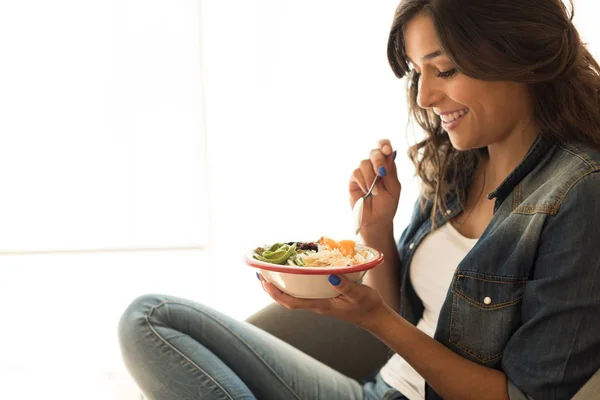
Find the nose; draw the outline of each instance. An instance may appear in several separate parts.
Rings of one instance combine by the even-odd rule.
[[[425,73],[420,76],[418,84],[417,104],[424,109],[430,109],[443,98],[443,94],[439,87],[438,88],[435,81],[435,77],[432,77]]]

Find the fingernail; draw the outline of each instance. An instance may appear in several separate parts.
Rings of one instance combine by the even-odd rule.
[[[378,171],[378,175],[382,177],[385,177],[387,173],[386,168],[384,166],[380,166],[382,167],[379,167]]]
[[[257,271],[256,276],[259,281],[261,280],[260,277],[259,273]]]
[[[393,155],[393,159],[394,161],[397,155],[397,150],[394,150]]]
[[[328,280],[333,286],[337,286],[340,284],[341,280],[338,276],[334,275],[330,275],[328,278]]]

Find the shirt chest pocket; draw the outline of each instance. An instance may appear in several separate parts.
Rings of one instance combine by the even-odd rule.
[[[452,309],[449,341],[459,349],[463,351],[483,364],[492,364],[499,360],[509,339],[521,324],[521,304],[526,281],[521,278],[514,278],[483,276],[478,274],[460,271],[454,277],[452,288]]]

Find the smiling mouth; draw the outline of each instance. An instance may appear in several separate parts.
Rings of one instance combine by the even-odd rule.
[[[440,115],[441,120],[445,123],[447,124],[455,121],[461,118],[468,113],[469,110],[466,108],[461,110],[455,111],[451,113]]]

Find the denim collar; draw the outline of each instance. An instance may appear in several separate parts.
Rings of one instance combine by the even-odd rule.
[[[531,172],[548,153],[555,141],[540,133],[537,137],[532,146],[518,165],[493,192],[487,195],[489,200],[496,198],[498,204],[502,203],[515,187],[518,184]]]
[[[519,164],[511,172],[497,188],[487,196],[489,200],[496,198],[495,212],[498,208],[514,189],[539,163],[547,154],[555,143],[555,140],[540,133],[536,138],[534,142]],[[454,217],[464,210],[464,206],[456,195],[453,193],[448,195],[446,202],[449,208],[448,214],[444,215],[438,210],[435,220],[435,226],[438,227]]]

